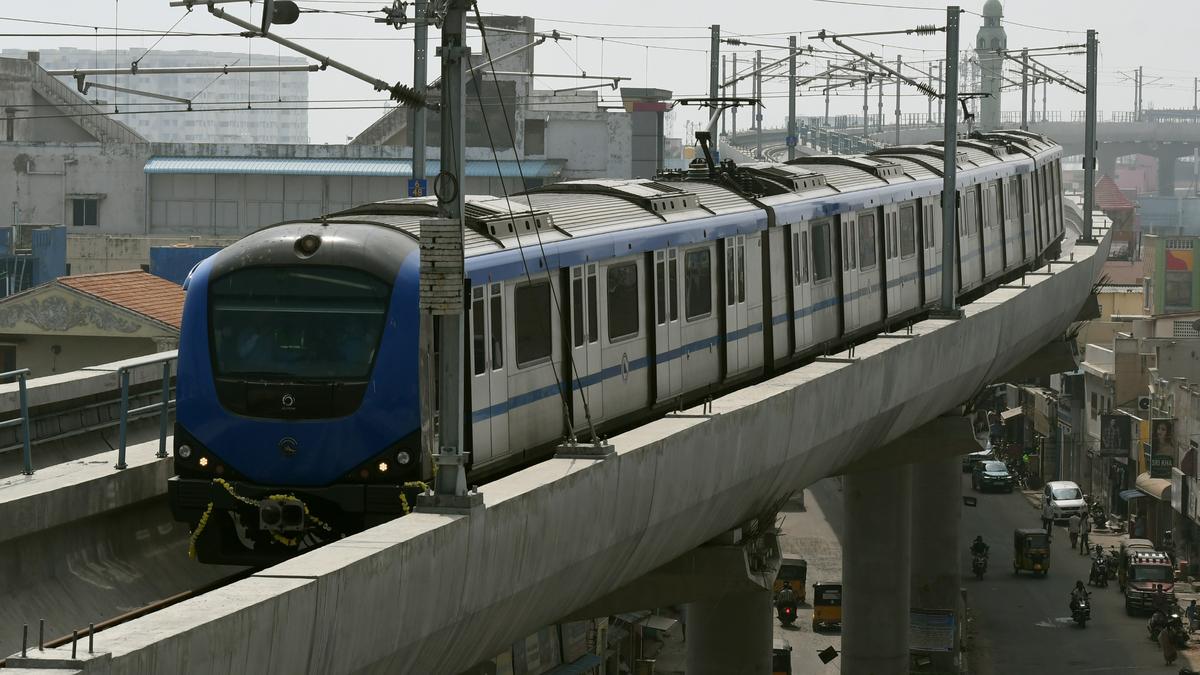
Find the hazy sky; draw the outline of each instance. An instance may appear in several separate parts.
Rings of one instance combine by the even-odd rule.
[[[818,29],[840,32],[906,29],[920,24],[945,23],[945,5],[925,0],[878,1],[766,0],[743,4],[717,0],[572,2],[541,0],[479,0],[483,13],[533,15],[539,31],[557,30],[572,40],[538,46],[535,70],[545,73],[600,73],[630,77],[632,85],[670,89],[677,95],[707,95],[709,24],[721,23],[723,35],[783,46],[789,33],[799,34],[802,46]],[[1193,78],[1200,74],[1196,45],[1200,16],[1200,0],[1008,0],[1004,5],[1009,49],[1083,43],[1086,28],[1097,29],[1100,41],[1099,107],[1104,114],[1133,109],[1133,85],[1121,73],[1145,66],[1145,106],[1192,107]],[[5,47],[33,49],[65,46],[112,49],[113,37],[93,38],[95,33],[144,29],[164,31],[179,21],[176,31],[229,32],[237,29],[198,7],[189,14],[165,0],[59,0],[53,4],[7,1],[0,12]],[[397,31],[356,13],[381,8],[385,0],[300,0],[300,7],[327,12],[302,15],[298,23],[280,28],[279,33],[390,82],[412,80],[412,27]],[[310,77],[310,135],[313,142],[342,143],[383,114],[384,98],[359,81],[331,70]],[[944,54],[944,34],[925,37],[889,36],[856,43],[894,62],[897,54],[920,67]],[[236,37],[167,35],[155,49],[194,49],[245,52],[248,46],[261,55],[284,53],[273,43]],[[787,113],[785,81],[765,85],[768,127]],[[1049,110],[1083,110],[1083,96],[1052,84],[1049,89]],[[1046,63],[1082,81],[1084,56],[1052,56]],[[860,113],[862,94],[849,92],[832,100],[833,113]],[[803,91],[798,103],[799,114],[821,114],[824,104],[820,92]],[[982,20],[977,14],[963,14],[961,48],[970,48]],[[907,90],[901,104],[906,113],[926,111],[926,98]],[[151,47],[159,37],[121,36],[115,40],[118,47]],[[696,109],[678,109],[674,135],[682,136],[685,121],[705,118]],[[1020,91],[1005,93],[1003,110],[1020,110]],[[567,87],[572,80],[537,80],[537,88]],[[240,16],[257,16],[257,7],[225,5]],[[892,115],[894,86],[885,87],[885,113]],[[740,57],[753,56],[752,48],[724,46],[725,53],[738,48]],[[823,57],[800,69],[810,74],[825,63]],[[69,33],[73,36],[16,36],[12,33]],[[981,1],[962,4],[963,9],[978,13]],[[784,53],[764,48],[764,62]],[[140,65],[154,66],[153,50]],[[32,19],[80,26],[30,23]],[[436,76],[437,63],[430,64],[431,79]],[[431,29],[431,56],[437,29]],[[617,101],[618,91],[605,95]]]

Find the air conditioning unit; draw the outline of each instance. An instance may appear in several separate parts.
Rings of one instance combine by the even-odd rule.
[[[1151,408],[1151,398],[1148,396],[1139,396],[1137,400],[1138,410],[1141,411],[1149,411]]]

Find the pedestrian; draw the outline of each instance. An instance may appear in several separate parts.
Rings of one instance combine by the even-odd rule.
[[[1172,635],[1170,630],[1164,627],[1159,633],[1158,640],[1161,647],[1165,664],[1171,666],[1177,657],[1177,649]]]
[[[1185,613],[1188,620],[1188,630],[1189,634],[1195,631],[1197,627],[1197,623],[1200,618],[1200,608],[1197,607],[1196,600],[1192,599],[1188,607],[1186,608]]]
[[[1090,552],[1089,541],[1089,535],[1091,528],[1091,522],[1089,517],[1085,516],[1081,518],[1079,536],[1080,534],[1080,542],[1079,553],[1082,555],[1086,555]]]
[[[1080,529],[1080,525],[1081,519],[1077,512],[1068,519],[1068,529],[1070,544],[1073,550],[1077,545]]]

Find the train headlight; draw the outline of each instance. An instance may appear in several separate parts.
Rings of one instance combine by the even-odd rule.
[[[208,466],[209,462],[208,458],[203,456],[199,458],[198,463],[200,467],[204,468]]]
[[[396,456],[396,461],[401,465],[407,465],[411,460],[410,454],[406,451],[399,451]]]
[[[179,446],[178,450],[178,454],[181,458],[186,459],[190,457],[192,453],[192,449],[188,445],[184,444]]]
[[[320,237],[316,235],[309,234],[301,237],[296,240],[294,248],[298,256],[302,258],[307,258],[312,256],[318,250],[322,243]]]
[[[378,465],[378,469],[381,473],[385,473],[389,470],[389,465],[385,462],[380,462]]]

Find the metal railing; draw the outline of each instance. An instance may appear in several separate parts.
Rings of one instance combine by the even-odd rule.
[[[33,475],[31,450],[30,429],[26,378],[30,371],[27,367],[0,374],[0,381],[15,376],[18,382],[19,390],[19,396],[20,416],[11,420],[0,422],[0,428],[6,428],[19,425],[22,427],[23,439],[23,475]]]
[[[126,468],[127,430],[129,416],[155,411],[159,411],[159,448],[155,456],[160,459],[167,457],[166,446],[166,439],[169,410],[176,401],[170,398],[171,363],[177,359],[177,355],[170,355],[129,366],[123,366],[118,369],[121,395],[120,410],[118,459],[114,468],[121,470]],[[162,382],[160,402],[128,410],[130,369],[144,366],[154,363],[162,363]]]

